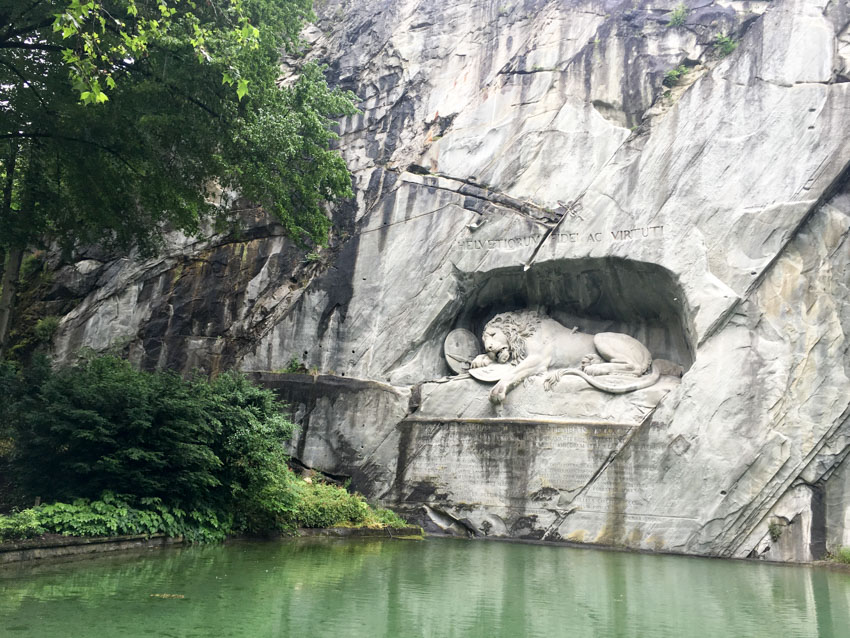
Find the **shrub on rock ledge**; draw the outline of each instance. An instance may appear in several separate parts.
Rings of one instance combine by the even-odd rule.
[[[24,498],[71,502],[80,499],[96,503],[104,493],[120,494],[134,506],[146,501],[187,512],[210,512],[220,520],[232,519],[237,530],[282,529],[293,526],[295,509],[283,445],[296,427],[285,418],[273,392],[252,385],[243,375],[227,373],[210,382],[199,378],[186,380],[171,372],[139,372],[127,362],[107,355],[54,371],[44,361],[10,379],[3,377],[15,400],[5,411],[14,444],[10,464]]]
[[[196,541],[217,541],[230,532],[262,533],[338,525],[399,526],[405,522],[387,510],[372,510],[361,497],[333,484],[304,484],[289,468],[283,446],[296,428],[283,414],[283,407],[271,391],[255,386],[239,373],[225,373],[210,381],[201,378],[185,379],[174,373],[137,371],[129,362],[110,356],[92,357],[74,366],[53,370],[44,358],[21,372],[0,364],[0,390],[11,399],[0,406],[1,437],[11,442],[11,454],[6,454],[23,503],[38,497],[47,504],[0,519],[0,538],[29,537],[45,532],[87,536],[163,533]]]

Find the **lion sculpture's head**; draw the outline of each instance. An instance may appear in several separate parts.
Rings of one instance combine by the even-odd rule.
[[[525,358],[528,353],[526,340],[535,334],[542,319],[536,311],[514,311],[499,314],[493,317],[484,327],[485,342],[488,331],[501,331],[507,343],[507,348],[492,353],[500,363],[517,363]]]

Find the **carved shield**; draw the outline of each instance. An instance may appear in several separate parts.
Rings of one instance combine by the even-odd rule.
[[[446,338],[444,344],[444,354],[448,365],[454,372],[460,374],[468,371],[472,359],[478,355],[480,351],[480,346],[477,338],[471,331],[464,329],[456,329],[449,333]]]

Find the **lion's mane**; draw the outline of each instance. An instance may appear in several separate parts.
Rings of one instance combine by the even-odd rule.
[[[526,310],[502,313],[495,316],[485,325],[485,332],[491,327],[501,330],[506,336],[510,353],[510,363],[514,364],[525,359],[528,354],[526,340],[535,334],[542,320],[539,314],[534,311]]]

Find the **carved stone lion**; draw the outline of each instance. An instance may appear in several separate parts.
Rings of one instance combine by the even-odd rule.
[[[490,401],[496,404],[503,403],[508,392],[525,379],[531,376],[549,372],[544,386],[550,390],[564,375],[577,375],[595,388],[609,393],[622,394],[651,386],[659,380],[660,374],[654,365],[649,351],[642,343],[627,334],[608,332],[590,334],[568,329],[553,319],[533,311],[518,311],[498,314],[486,324],[482,338],[486,352],[472,360],[470,368],[474,369],[495,364],[511,364],[490,392]],[[621,382],[600,379],[606,375],[615,375]],[[623,377],[634,377],[635,381],[623,383]]]

